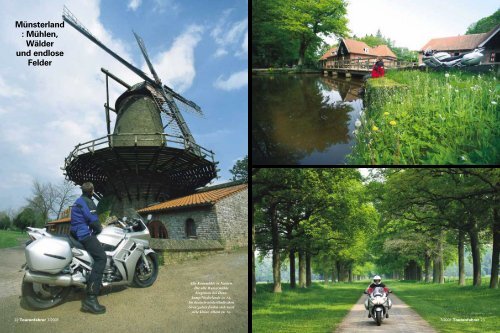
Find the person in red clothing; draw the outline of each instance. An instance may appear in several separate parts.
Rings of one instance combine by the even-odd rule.
[[[377,61],[373,67],[371,77],[374,78],[383,77],[384,75],[384,65],[383,61],[381,57],[379,57],[378,56]]]

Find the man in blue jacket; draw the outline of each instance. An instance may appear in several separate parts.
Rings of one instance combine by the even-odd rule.
[[[103,272],[106,264],[106,256],[105,252],[96,236],[102,231],[96,211],[97,207],[92,199],[94,188],[92,183],[87,182],[82,184],[82,196],[76,200],[71,210],[71,234],[81,242],[86,250],[92,257],[94,261],[92,266],[92,270],[87,282],[86,297],[82,302],[82,310],[96,314],[105,313],[105,307],[100,305],[97,300],[97,296],[100,290]]]

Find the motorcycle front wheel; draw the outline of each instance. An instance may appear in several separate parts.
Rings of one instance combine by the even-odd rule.
[[[376,311],[376,319],[375,317],[377,325],[378,326],[380,326],[382,321],[381,314],[382,311]]]
[[[26,304],[32,309],[37,310],[41,310],[50,308],[55,306],[61,303],[66,298],[70,291],[70,287],[52,286],[45,284],[27,282],[23,281],[22,286],[22,298]]]
[[[141,288],[149,287],[154,283],[157,277],[158,273],[158,258],[156,253],[149,253],[146,257],[149,267],[152,269],[148,272],[144,264],[142,256],[138,261],[136,267],[134,275],[133,282],[134,286]]]

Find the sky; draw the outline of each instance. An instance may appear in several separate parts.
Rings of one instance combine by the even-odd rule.
[[[220,178],[213,183],[226,182],[232,177],[228,170],[248,153],[248,0],[195,1],[191,0],[129,0],[125,1],[95,0],[79,1],[75,0],[21,1],[0,0],[0,126],[0,210],[19,209],[30,195],[33,181],[57,183],[62,182],[64,160],[76,145],[106,135],[104,105],[105,99],[105,77],[99,70],[104,67],[130,84],[139,83],[141,79],[69,25],[62,29],[53,29],[58,35],[52,50],[64,51],[64,56],[50,58],[53,66],[41,67],[27,66],[28,57],[16,57],[16,50],[26,50],[26,39],[21,36],[27,30],[15,28],[15,20],[34,22],[61,22],[63,4],[99,39],[111,49],[136,66],[149,73],[131,30],[143,38],[156,71],[163,82],[202,108],[205,117],[183,114],[198,144],[215,152]],[[124,91],[122,86],[110,81],[110,104]]]
[[[433,38],[464,35],[468,26],[482,18],[493,14],[500,6],[498,0],[482,0],[476,1],[462,0],[360,0],[349,0],[347,16],[349,20],[348,26],[352,33],[360,37],[370,34],[376,35],[378,28],[384,36],[396,41],[396,47],[407,47],[411,50],[419,50],[428,41]],[[333,38],[326,38],[327,43],[331,45],[335,43]]]

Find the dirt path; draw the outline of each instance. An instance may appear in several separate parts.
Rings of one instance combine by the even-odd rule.
[[[232,253],[215,254],[168,267],[161,267],[158,279],[152,287],[143,289],[135,288],[123,288],[99,297],[100,303],[108,308],[106,314],[96,315],[80,312],[82,292],[71,293],[67,302],[54,308],[42,311],[28,310],[20,306],[20,294],[22,273],[18,272],[24,260],[23,249],[0,249],[0,326],[0,332],[48,332],[52,333],[63,332],[107,333],[118,332],[228,332],[248,332],[248,254],[245,249]],[[231,282],[228,293],[236,305],[230,314],[193,314],[191,309],[188,309],[188,302],[194,294],[192,282]]]
[[[361,297],[341,323],[335,333],[387,332],[416,333],[436,333],[436,331],[418,314],[393,294],[390,295],[393,305],[389,313],[390,318],[384,318],[381,326],[377,326],[375,322],[372,318],[368,318],[368,311],[364,308],[365,294]]]

